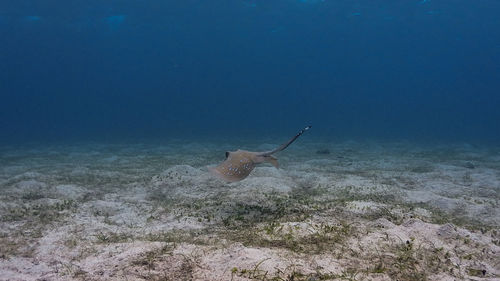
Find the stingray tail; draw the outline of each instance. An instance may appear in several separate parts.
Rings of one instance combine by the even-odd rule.
[[[306,127],[300,131],[299,132],[298,134],[293,137],[287,142],[283,144],[279,147],[274,150],[262,153],[261,155],[264,156],[269,156],[285,149],[299,137],[306,131],[312,127],[310,126],[308,126]],[[271,163],[271,164],[275,165],[272,163]]]
[[[275,157],[271,155],[265,157],[265,161],[271,164],[276,168],[278,169],[279,167],[278,159]]]

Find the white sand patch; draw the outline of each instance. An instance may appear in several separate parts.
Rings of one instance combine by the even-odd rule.
[[[86,209],[96,214],[106,216],[113,216],[118,214],[124,212],[125,208],[126,208],[123,202],[118,202],[99,200],[94,201],[88,202],[83,204],[82,208]]]
[[[238,278],[236,274],[232,274],[233,268],[240,269],[246,269],[251,270],[255,269],[257,264],[259,264],[257,269],[262,271],[273,272],[280,269],[284,270],[287,265],[283,262],[283,258],[279,256],[276,252],[268,249],[250,248],[245,247],[240,244],[233,244],[228,248],[211,252],[201,257],[200,261],[200,265],[195,275],[196,280],[231,280],[231,276],[233,275],[233,280],[248,280],[245,278]],[[197,254],[195,248],[183,247],[175,251],[187,255]]]
[[[15,257],[7,260],[0,260],[0,280],[11,281],[23,281],[40,280],[45,275],[53,271],[51,267],[44,262],[42,262],[28,258],[19,257]]]
[[[295,183],[291,180],[285,176],[278,170],[273,167],[260,167],[262,168],[257,168],[254,175],[241,182],[232,183],[231,185],[235,187],[242,192],[248,191],[252,191],[269,192],[273,191],[282,192],[289,192],[293,186],[295,188]]]
[[[81,200],[88,192],[85,188],[79,186],[73,185],[59,185],[54,187],[54,192],[57,197],[61,199]]]
[[[16,184],[16,188],[18,191],[25,192],[38,192],[41,190],[46,188],[47,186],[48,185],[44,183],[36,180],[24,180],[26,181],[22,181]]]

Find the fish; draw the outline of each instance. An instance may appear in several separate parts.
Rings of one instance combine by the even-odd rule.
[[[256,165],[263,163],[269,163],[276,168],[279,168],[278,160],[273,154],[284,150],[306,131],[312,127],[310,126],[306,126],[287,142],[275,149],[270,151],[258,152],[247,151],[239,149],[235,151],[227,151],[225,160],[217,166],[209,168],[210,172],[217,177],[228,182],[235,182],[240,181],[248,177]]]

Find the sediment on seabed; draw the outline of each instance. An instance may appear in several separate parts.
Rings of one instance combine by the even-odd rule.
[[[144,144],[124,145],[97,144],[65,146],[1,147],[0,153],[0,280],[225,280],[498,280],[500,276],[500,149],[493,147],[474,147],[466,144],[425,146],[407,143],[301,142],[278,155],[281,169],[265,165],[258,166],[244,181],[229,184],[211,176],[206,167],[223,161],[225,151],[236,149],[229,144],[177,142],[161,146]],[[249,149],[266,150],[278,143],[247,145]]]

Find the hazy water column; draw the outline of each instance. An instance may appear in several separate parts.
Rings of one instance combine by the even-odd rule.
[[[500,45],[498,12],[500,5],[497,1],[446,3],[435,1],[412,1],[392,3],[374,3],[370,1],[288,1],[221,1],[214,3],[161,1],[146,3],[127,1],[104,3],[100,1],[41,3],[21,2],[0,5],[0,36],[8,39],[1,45],[0,122],[3,141],[147,138],[189,135],[193,136],[229,134],[286,134],[305,124],[313,123],[317,134],[357,138],[412,138],[455,140],[499,140],[498,126]]]

